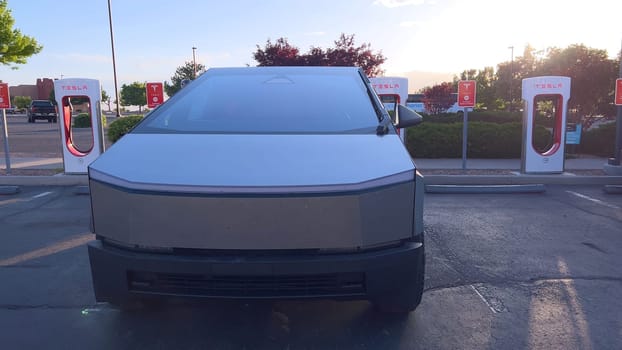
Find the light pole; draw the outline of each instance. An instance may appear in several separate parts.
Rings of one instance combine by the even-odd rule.
[[[193,65],[194,79],[196,79],[197,70],[196,61],[196,57],[195,52],[197,48],[193,46],[192,48],[193,52]]]
[[[514,46],[510,46],[509,49],[511,49],[511,68],[509,84],[509,88],[510,104],[509,111],[512,112],[513,110],[513,72],[514,74],[513,65],[513,56]]]
[[[616,136],[615,143],[614,158],[609,160],[609,164],[617,166],[621,166],[622,154],[622,106],[617,106],[616,123]],[[620,52],[619,71],[619,78],[622,78],[622,48]]]
[[[116,106],[116,118],[120,117],[120,113],[119,96],[117,79],[115,54],[114,43],[113,30],[111,10],[111,2],[112,1],[108,0],[108,6],[109,22],[110,30],[111,46],[112,54],[113,72],[114,84],[115,88]]]

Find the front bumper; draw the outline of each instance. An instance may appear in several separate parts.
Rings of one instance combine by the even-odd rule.
[[[418,266],[423,260],[423,243],[408,241],[396,247],[356,253],[322,254],[299,254],[295,252],[250,254],[246,253],[232,254],[163,254],[132,251],[109,245],[99,240],[89,243],[88,248],[96,300],[120,304],[139,297],[167,296],[197,298],[268,299],[327,298],[332,299],[374,299],[416,286],[416,273]]]

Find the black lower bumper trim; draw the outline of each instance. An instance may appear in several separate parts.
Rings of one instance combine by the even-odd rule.
[[[260,299],[321,298],[352,299],[370,299],[402,289],[414,284],[419,256],[423,251],[421,243],[408,242],[399,247],[353,254],[307,255],[250,256],[187,256],[147,253],[126,250],[104,244],[100,241],[93,241],[88,246],[96,300],[120,303],[132,298],[148,295],[207,298],[245,298]]]
[[[141,271],[128,271],[128,287],[131,292],[166,295],[225,298],[260,298],[264,297],[273,298],[317,297],[326,296],[346,296],[365,295],[365,277],[363,273],[340,273],[313,275],[268,275],[264,276],[244,275],[223,275],[176,273],[157,273]]]

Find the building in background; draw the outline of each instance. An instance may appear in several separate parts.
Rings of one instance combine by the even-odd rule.
[[[18,96],[25,96],[29,97],[33,100],[47,100],[54,88],[54,84],[52,79],[48,78],[40,78],[36,80],[36,85],[24,85],[10,86],[9,89],[11,98]]]

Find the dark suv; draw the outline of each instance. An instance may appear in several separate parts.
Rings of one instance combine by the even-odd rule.
[[[47,100],[33,100],[28,108],[27,113],[28,123],[34,123],[38,119],[42,119],[46,120],[51,123],[52,122],[57,123],[57,114],[55,106],[51,102]]]

